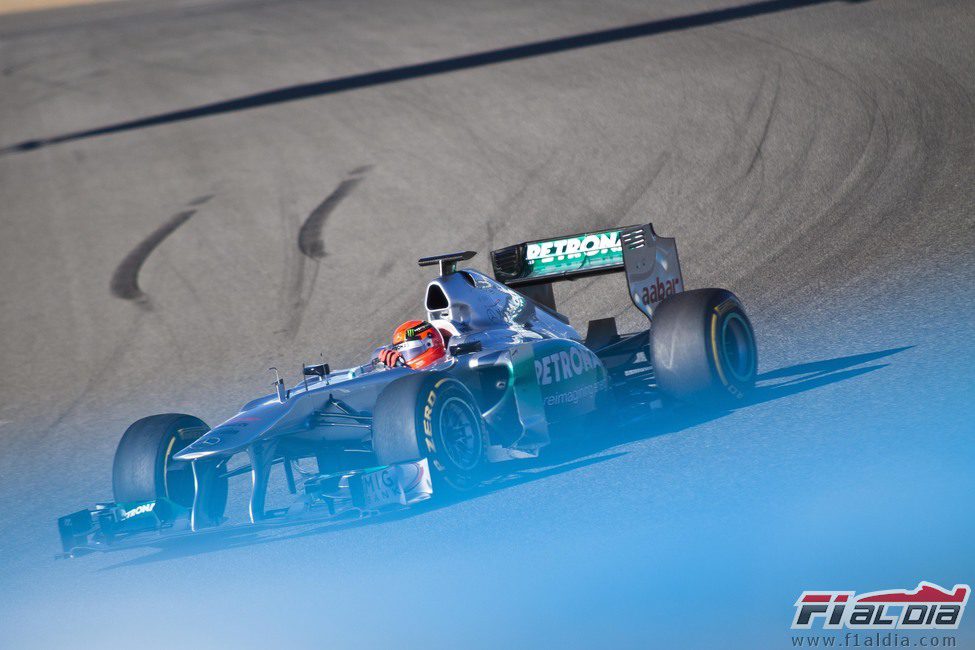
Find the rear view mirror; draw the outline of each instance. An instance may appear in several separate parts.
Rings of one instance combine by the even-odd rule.
[[[471,353],[481,351],[483,347],[481,341],[471,341],[450,346],[449,351],[452,356],[457,356]]]

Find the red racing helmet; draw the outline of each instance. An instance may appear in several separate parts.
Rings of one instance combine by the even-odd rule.
[[[420,320],[412,320],[404,323],[395,330],[393,337],[393,348],[400,353],[408,366],[414,369],[422,369],[442,359],[447,353],[443,337],[438,329],[428,322]]]

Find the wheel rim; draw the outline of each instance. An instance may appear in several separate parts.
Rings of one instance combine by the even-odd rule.
[[[721,332],[721,350],[728,369],[738,382],[748,382],[755,372],[754,349],[754,342],[751,329],[747,322],[737,313],[733,311],[724,319]]]
[[[443,442],[443,453],[454,466],[461,470],[473,470],[479,462],[482,450],[479,423],[479,417],[465,400],[458,397],[450,397],[444,403],[439,416],[439,424],[440,436]]]

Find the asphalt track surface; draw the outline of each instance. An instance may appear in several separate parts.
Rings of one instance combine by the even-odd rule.
[[[885,0],[862,2],[331,2],[203,0],[146,1],[0,17],[0,646],[7,647],[537,647],[790,647],[792,605],[801,590],[914,588],[921,579],[948,587],[975,580],[973,397],[975,270],[975,7],[970,2]],[[217,423],[268,386],[267,366],[295,369],[323,352],[334,368],[359,361],[403,320],[419,315],[427,270],[415,266],[417,256],[459,249],[480,250],[474,265],[486,270],[488,249],[519,241],[647,220],[678,241],[687,286],[728,286],[744,299],[760,337],[762,388],[750,403],[730,413],[666,419],[532,469],[468,499],[381,521],[339,528],[311,526],[57,561],[56,516],[109,496],[113,448],[128,422],[149,412],[183,411]],[[589,318],[618,313],[622,329],[640,327],[617,277],[559,286],[559,304],[583,330]],[[975,645],[975,621],[963,621],[958,647]]]

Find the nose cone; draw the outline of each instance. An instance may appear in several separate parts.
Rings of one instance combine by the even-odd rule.
[[[258,439],[271,432],[288,412],[290,406],[275,401],[242,413],[219,425],[174,455],[174,459],[180,461],[194,461],[207,458],[224,458],[244,450]]]
[[[178,461],[193,461],[213,457],[226,457],[243,450],[255,437],[249,436],[243,441],[239,431],[232,426],[222,425],[207,433],[182,450],[174,454],[173,458]]]
[[[228,444],[218,435],[213,435],[212,430],[190,445],[173,455],[173,459],[177,461],[194,461],[210,457],[219,457],[232,455],[234,452],[227,448]]]

